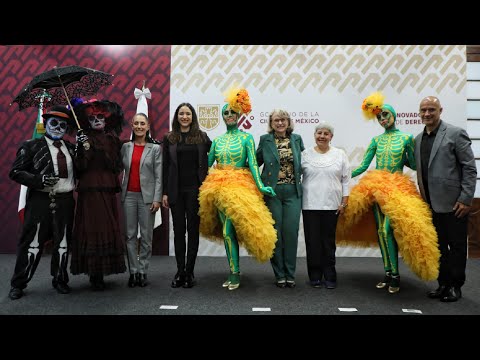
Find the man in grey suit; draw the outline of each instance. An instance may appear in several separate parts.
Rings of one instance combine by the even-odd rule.
[[[429,298],[439,299],[443,302],[454,302],[462,297],[461,289],[466,279],[465,273],[467,254],[467,232],[468,218],[475,190],[477,172],[470,139],[465,130],[447,123],[440,119],[442,109],[439,99],[430,95],[421,101],[419,111],[420,116],[425,126],[424,131],[415,138],[415,155],[417,167],[417,178],[422,198],[432,207],[433,221],[437,231],[441,255],[438,281],[439,287],[427,294]]]

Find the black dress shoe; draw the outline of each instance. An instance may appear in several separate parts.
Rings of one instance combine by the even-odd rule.
[[[54,287],[57,291],[58,293],[63,294],[67,294],[71,292],[71,289],[66,283],[62,282],[58,282],[56,283],[55,283]]]
[[[185,275],[182,275],[176,274],[174,278],[174,280],[172,280],[171,287],[174,288],[182,287],[184,285],[185,281]]]
[[[22,289],[14,287],[12,287],[8,295],[11,300],[16,300],[21,298],[24,294]]]
[[[183,288],[192,288],[196,283],[196,282],[193,275],[187,275],[185,279],[185,281],[183,285]]]
[[[454,302],[460,299],[462,296],[460,288],[450,287],[448,287],[446,291],[445,291],[443,295],[440,299],[440,301],[445,302]]]
[[[139,279],[140,279],[138,284],[140,287],[144,287],[148,285],[147,279],[147,275],[145,274],[139,274]]]
[[[128,287],[132,288],[136,286],[137,284],[136,274],[130,274],[130,276],[128,282]]]
[[[448,287],[444,285],[440,285],[437,289],[429,292],[427,294],[428,297],[433,299],[442,298],[446,290],[448,290]]]

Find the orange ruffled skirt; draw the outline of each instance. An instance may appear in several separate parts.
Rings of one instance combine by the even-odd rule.
[[[211,168],[208,175],[200,188],[199,195],[200,211],[200,233],[212,241],[223,242],[222,225],[218,213],[220,211],[230,218],[234,226],[237,240],[247,251],[251,255],[260,262],[265,262],[272,257],[277,239],[276,231],[273,226],[274,221],[270,212],[264,202],[263,197],[256,185],[249,169],[228,167],[222,168]]]
[[[428,204],[424,202],[411,178],[401,173],[391,173],[381,170],[372,170],[367,172],[351,190],[348,206],[343,215],[339,217],[336,236],[337,245],[363,247],[378,246],[378,240],[372,208],[374,202],[378,203],[383,213],[389,217],[395,238],[404,261],[411,270],[422,280],[428,281],[437,279],[439,271],[439,262],[440,254],[437,233],[432,222],[432,216]]]

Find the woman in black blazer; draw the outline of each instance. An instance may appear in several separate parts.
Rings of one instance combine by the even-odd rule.
[[[182,103],[177,107],[172,120],[172,130],[165,135],[163,142],[163,190],[162,205],[166,208],[170,208],[173,222],[175,255],[177,264],[177,272],[171,284],[174,288],[180,287],[189,288],[195,286],[194,269],[199,243],[199,227],[200,219],[198,215],[199,205],[198,198],[199,188],[208,173],[208,160],[207,156],[211,145],[211,141],[206,133],[200,130],[197,115],[193,106],[188,103]],[[185,262],[186,245],[185,235],[188,230],[188,247],[187,254]]]

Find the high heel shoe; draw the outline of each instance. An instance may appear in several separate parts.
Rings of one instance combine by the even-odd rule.
[[[138,286],[139,285],[141,287],[146,287],[148,284],[147,279],[147,275],[145,274],[139,274]]]
[[[171,287],[174,288],[178,288],[183,286],[185,282],[185,274],[181,274],[177,273],[171,283]]]
[[[400,284],[400,276],[398,275],[392,275],[392,279],[389,286],[388,291],[391,294],[399,292],[400,288],[399,286]]]
[[[192,288],[196,283],[195,279],[193,274],[187,274],[185,280],[184,285],[183,283],[183,288]]]
[[[228,290],[234,290],[240,287],[240,278],[239,273],[232,273],[230,276],[230,283],[228,286]]]
[[[378,289],[382,289],[386,287],[391,283],[392,277],[391,272],[389,271],[387,271],[383,280],[376,285],[377,290]]]
[[[132,288],[136,286],[137,283],[136,274],[130,274],[130,276],[128,282],[128,287]]]

